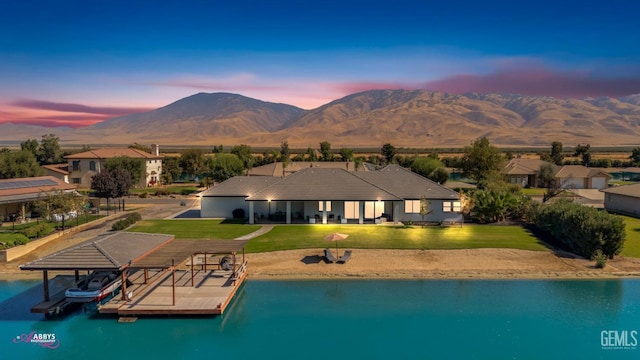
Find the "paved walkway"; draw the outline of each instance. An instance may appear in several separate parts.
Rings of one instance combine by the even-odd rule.
[[[274,226],[275,225],[262,225],[261,228],[256,231],[253,232],[248,234],[234,239],[235,240],[248,240],[266,233],[272,230]]]

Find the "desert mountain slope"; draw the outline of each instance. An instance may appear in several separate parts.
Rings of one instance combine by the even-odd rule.
[[[59,133],[62,142],[81,144],[129,144],[135,142],[174,145],[234,145],[242,143],[258,146],[277,146],[286,139],[292,147],[317,147],[319,142],[327,140],[335,147],[379,146],[387,142],[404,147],[462,147],[481,136],[487,136],[493,144],[505,146],[547,146],[553,141],[561,141],[567,145],[588,143],[594,146],[628,145],[635,146],[640,145],[640,95],[632,95],[618,99],[604,97],[579,100],[492,93],[486,94],[470,93],[462,95],[420,90],[372,90],[349,95],[309,111],[285,104],[276,104],[227,93],[199,93],[150,112],[121,116],[84,129],[57,131],[44,131],[39,127],[33,135],[16,125],[0,125],[0,129],[8,129],[22,138],[37,137],[49,132]],[[0,131],[0,140],[16,139],[6,131]]]

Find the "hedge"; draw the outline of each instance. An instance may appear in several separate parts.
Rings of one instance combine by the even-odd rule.
[[[597,209],[565,201],[561,201],[553,204],[542,206],[535,220],[535,226],[548,233],[571,251],[586,258],[592,258],[598,249],[605,255],[611,259],[622,251],[626,234],[623,218]]]

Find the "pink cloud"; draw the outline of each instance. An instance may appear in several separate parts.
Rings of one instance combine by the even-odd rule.
[[[454,93],[476,92],[483,93],[495,92],[520,94],[532,96],[549,96],[563,98],[579,98],[603,96],[619,97],[640,92],[640,77],[616,78],[592,77],[588,74],[575,72],[562,73],[543,69],[522,69],[518,70],[503,71],[485,75],[458,75],[424,84],[425,89]]]
[[[99,114],[113,116],[117,116],[153,110],[151,108],[137,107],[98,107],[79,104],[54,102],[28,99],[13,101],[10,105],[18,107],[30,109],[45,110],[63,112],[80,113]]]

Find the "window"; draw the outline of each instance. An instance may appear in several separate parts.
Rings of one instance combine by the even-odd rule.
[[[443,212],[460,212],[462,211],[461,206],[461,202],[459,201],[456,201],[452,202],[443,202]]]
[[[345,219],[359,219],[359,211],[360,209],[359,202],[355,201],[345,201],[344,205],[345,207],[345,211],[344,215]]]
[[[383,212],[384,212],[384,202],[380,201],[368,201],[370,202],[365,202],[365,218],[370,219],[374,218],[381,217]]]
[[[80,184],[81,182],[81,178],[71,178],[72,183],[75,184]]]
[[[72,171],[79,171],[80,169],[80,161],[78,160],[72,162]]]
[[[95,171],[96,169],[96,165],[95,161],[90,161],[89,165],[89,169],[92,171]]]
[[[415,213],[420,213],[420,200],[404,200],[405,206],[405,212],[406,214]]]
[[[319,201],[319,211],[324,211],[323,203],[324,203],[323,201]],[[331,211],[331,201],[326,201],[327,207],[326,211]]]

